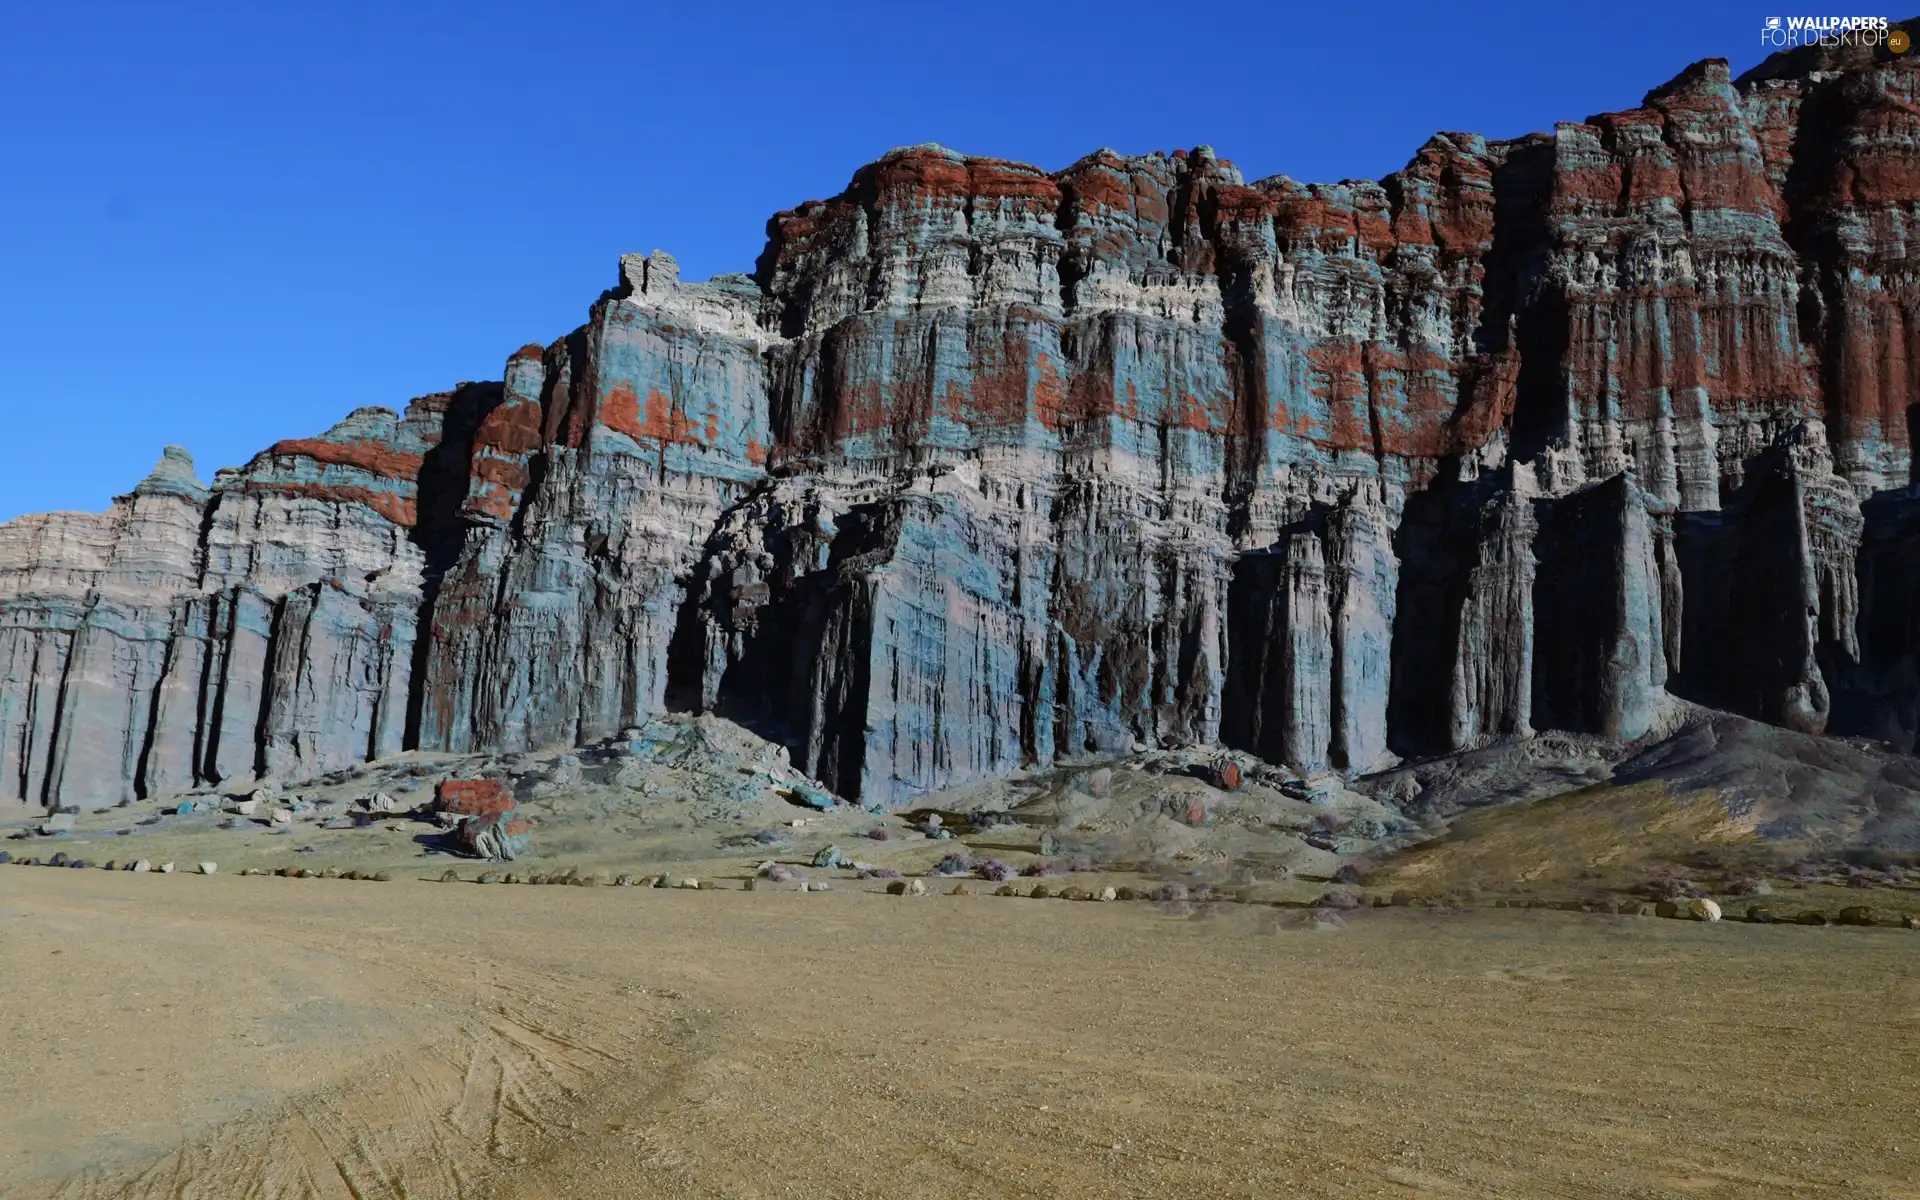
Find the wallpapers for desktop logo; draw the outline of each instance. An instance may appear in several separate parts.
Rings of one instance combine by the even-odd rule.
[[[1894,54],[1904,54],[1910,47],[1910,40],[1905,30],[1890,30],[1888,18],[1861,16],[1790,16],[1785,18],[1774,16],[1765,19],[1762,30],[1762,47],[1772,50],[1809,46],[1835,47],[1856,46],[1871,48],[1883,45]]]

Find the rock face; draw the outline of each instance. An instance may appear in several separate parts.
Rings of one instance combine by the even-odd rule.
[[[1088,751],[1224,742],[1308,772],[1356,771],[1550,728],[1637,738],[1674,694],[1807,731],[1866,732],[1910,749],[1920,720],[1920,510],[1909,493],[1917,315],[1906,233],[1920,205],[1920,68],[1880,51],[1779,56],[1736,82],[1718,59],[1697,64],[1632,108],[1507,142],[1440,133],[1381,183],[1249,182],[1210,149],[1132,157],[1102,149],[1060,172],[912,146],[860,170],[842,195],[775,215],[755,274],[684,283],[670,255],[629,255],[580,330],[510,357],[502,380],[415,400],[402,415],[364,407],[321,436],[282,442],[203,487],[179,450],[105,514],[28,516],[0,529],[0,799],[92,807],[212,781],[307,778],[405,748],[510,752],[608,737],[670,706],[726,713],[783,742],[800,771],[871,805]]]

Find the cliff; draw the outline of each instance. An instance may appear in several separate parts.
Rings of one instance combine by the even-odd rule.
[[[1638,738],[1674,695],[1803,730],[1866,733],[1910,750],[1920,718],[1920,509],[1910,491],[1920,296],[1906,238],[1920,212],[1920,67],[1864,53],[1780,56],[1736,81],[1720,60],[1699,63],[1631,108],[1507,142],[1440,133],[1382,182],[1248,181],[1208,148],[1133,158],[1103,149],[1058,172],[920,145],[860,169],[842,195],[775,215],[755,274],[683,283],[669,254],[628,255],[582,328],[511,356],[501,381],[353,414],[321,436],[280,442],[204,487],[178,450],[106,513],[27,516],[0,529],[0,799],[82,807],[252,776],[294,782],[404,748],[506,751],[599,739],[669,706],[726,713],[770,735],[840,795],[880,803],[1062,757],[1150,745],[1227,742],[1304,772],[1359,771],[1550,728]]]

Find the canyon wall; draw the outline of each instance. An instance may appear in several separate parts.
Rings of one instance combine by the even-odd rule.
[[[1672,694],[1805,730],[1867,733],[1911,749],[1920,719],[1920,511],[1909,495],[1919,327],[1907,238],[1920,214],[1920,69],[1882,51],[1779,56],[1736,82],[1718,59],[1697,64],[1632,108],[1509,141],[1439,133],[1383,182],[1247,181],[1208,148],[1135,157],[1101,150],[1058,172],[926,146],[897,150],[858,172],[843,195],[775,215],[755,273],[683,283],[669,254],[629,255],[581,329],[511,356],[501,381],[353,414],[321,436],[284,441],[203,486],[179,450],[105,514],[45,514],[0,527],[0,802],[89,807],[216,782],[308,779],[405,748],[504,752],[599,739],[669,706],[721,712],[787,744],[797,764],[844,796],[879,805],[1060,757],[1150,745],[1227,742],[1304,772],[1356,771],[1550,728],[1639,737]]]

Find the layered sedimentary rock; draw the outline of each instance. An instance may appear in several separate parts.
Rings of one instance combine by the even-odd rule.
[[[1103,149],[1059,172],[922,145],[862,168],[842,195],[775,215],[755,273],[687,283],[669,254],[629,255],[581,329],[511,355],[502,381],[354,414],[322,436],[283,442],[202,488],[178,452],[106,514],[26,517],[0,530],[0,797],[37,805],[93,804],[244,777],[306,778],[400,749],[515,750],[603,738],[668,707],[724,712],[785,743],[796,765],[844,796],[881,804],[1064,756],[1223,740],[1306,772],[1356,771],[1551,728],[1637,738],[1674,694],[1800,728],[1869,732],[1911,747],[1920,708],[1916,510],[1909,498],[1916,289],[1906,239],[1920,199],[1919,70],[1882,52],[1839,51],[1774,59],[1737,82],[1717,59],[1698,64],[1628,109],[1507,142],[1440,133],[1382,182],[1248,181],[1209,149],[1131,157]]]

